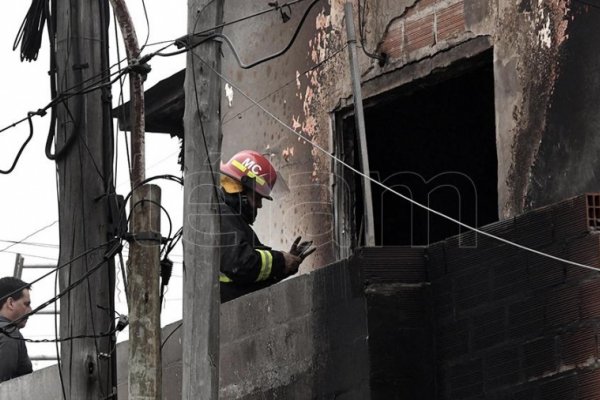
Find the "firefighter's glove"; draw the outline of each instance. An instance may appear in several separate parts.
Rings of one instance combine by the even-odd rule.
[[[313,241],[305,241],[301,242],[301,236],[298,236],[293,243],[290,250],[290,254],[300,257],[302,262],[308,255],[313,253],[316,249],[316,247],[312,247]]]
[[[299,256],[291,254],[292,253],[282,252],[284,259],[285,263],[284,270],[285,277],[293,275],[297,273],[301,262],[302,262],[302,260]]]

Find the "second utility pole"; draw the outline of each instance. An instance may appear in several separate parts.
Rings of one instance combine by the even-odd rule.
[[[134,27],[124,0],[111,0],[125,43],[129,65],[131,69],[130,76],[132,164],[131,176],[133,193],[130,210],[131,217],[130,230],[132,236],[127,270],[128,274],[129,340],[129,353],[128,376],[129,400],[158,400],[162,398],[160,307],[159,286],[160,260],[160,187],[153,185],[144,185],[145,175],[145,127],[143,81],[143,74],[149,70],[147,65],[139,63],[140,52]]]

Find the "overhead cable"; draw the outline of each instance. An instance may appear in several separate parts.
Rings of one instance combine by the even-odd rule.
[[[443,213],[433,209],[412,199],[389,187],[355,168],[332,154],[305,135],[299,133],[247,94],[230,79],[223,75],[200,57],[194,54],[203,64],[240,93],[244,97],[255,105],[287,130],[296,136],[320,151],[328,157],[347,168],[356,174],[368,180],[374,184],[384,189],[410,203],[429,212],[463,227],[479,234],[531,253],[547,258],[585,269],[596,271],[600,271],[600,268],[572,261],[562,258],[519,244],[474,227],[453,218]]]

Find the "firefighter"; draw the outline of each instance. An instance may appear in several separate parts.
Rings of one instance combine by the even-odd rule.
[[[221,234],[220,290],[222,303],[271,285],[287,277],[296,274],[302,261],[315,250],[311,242],[300,242],[300,237],[295,240],[289,252],[274,250],[262,244],[251,227],[257,216],[258,209],[262,207],[263,199],[272,200],[271,193],[277,178],[276,170],[266,158],[253,150],[245,150],[236,154],[226,163],[221,165],[221,188],[220,192]]]

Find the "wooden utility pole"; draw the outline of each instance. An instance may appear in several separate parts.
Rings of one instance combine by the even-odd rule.
[[[128,400],[162,400],[162,390],[161,353],[159,283],[160,263],[160,188],[155,185],[144,185],[134,191],[132,199],[130,226],[135,238],[130,242],[130,253],[127,265],[128,279],[129,341],[128,384],[129,393]]]
[[[207,63],[218,71],[220,70],[220,45],[216,42],[210,41],[198,46],[188,53],[185,86],[184,141],[184,224],[183,243],[185,264],[184,271],[183,322],[183,351],[182,400],[218,399],[219,381],[219,275],[220,257],[218,235],[220,228],[215,187],[219,181],[220,148],[221,142],[220,107],[220,79],[203,63]],[[190,35],[222,23],[223,0],[188,0],[188,31]]]
[[[58,170],[60,250],[59,264],[63,264],[83,253],[107,242],[108,212],[106,197],[112,186],[113,139],[111,130],[110,99],[101,89],[85,94],[77,94],[56,106],[57,120],[54,152]],[[105,334],[113,327],[113,313],[97,306],[110,309],[114,298],[114,264],[110,261],[61,299],[60,337],[65,338],[80,335],[92,335],[100,337],[67,341],[61,343],[61,357],[62,375],[66,398],[79,400],[108,398],[115,391],[114,370],[112,361],[113,339]],[[108,64],[107,52],[108,4],[101,1],[57,0],[55,13],[56,79],[58,95],[77,92],[82,89],[86,80],[92,78],[97,83],[100,77],[105,77]],[[61,290],[85,275],[88,270],[102,262],[108,249],[105,245],[60,270],[59,280]]]
[[[159,283],[160,265],[160,187],[153,185],[141,185],[145,178],[145,130],[143,76],[150,68],[139,61],[140,51],[134,26],[124,0],[111,0],[125,43],[130,69],[130,82],[132,141],[132,180],[133,194],[130,210],[131,217],[130,230],[133,235],[130,244],[130,254],[128,262],[128,303],[130,328],[128,378],[129,400],[158,400],[162,398],[162,390],[160,310]]]

